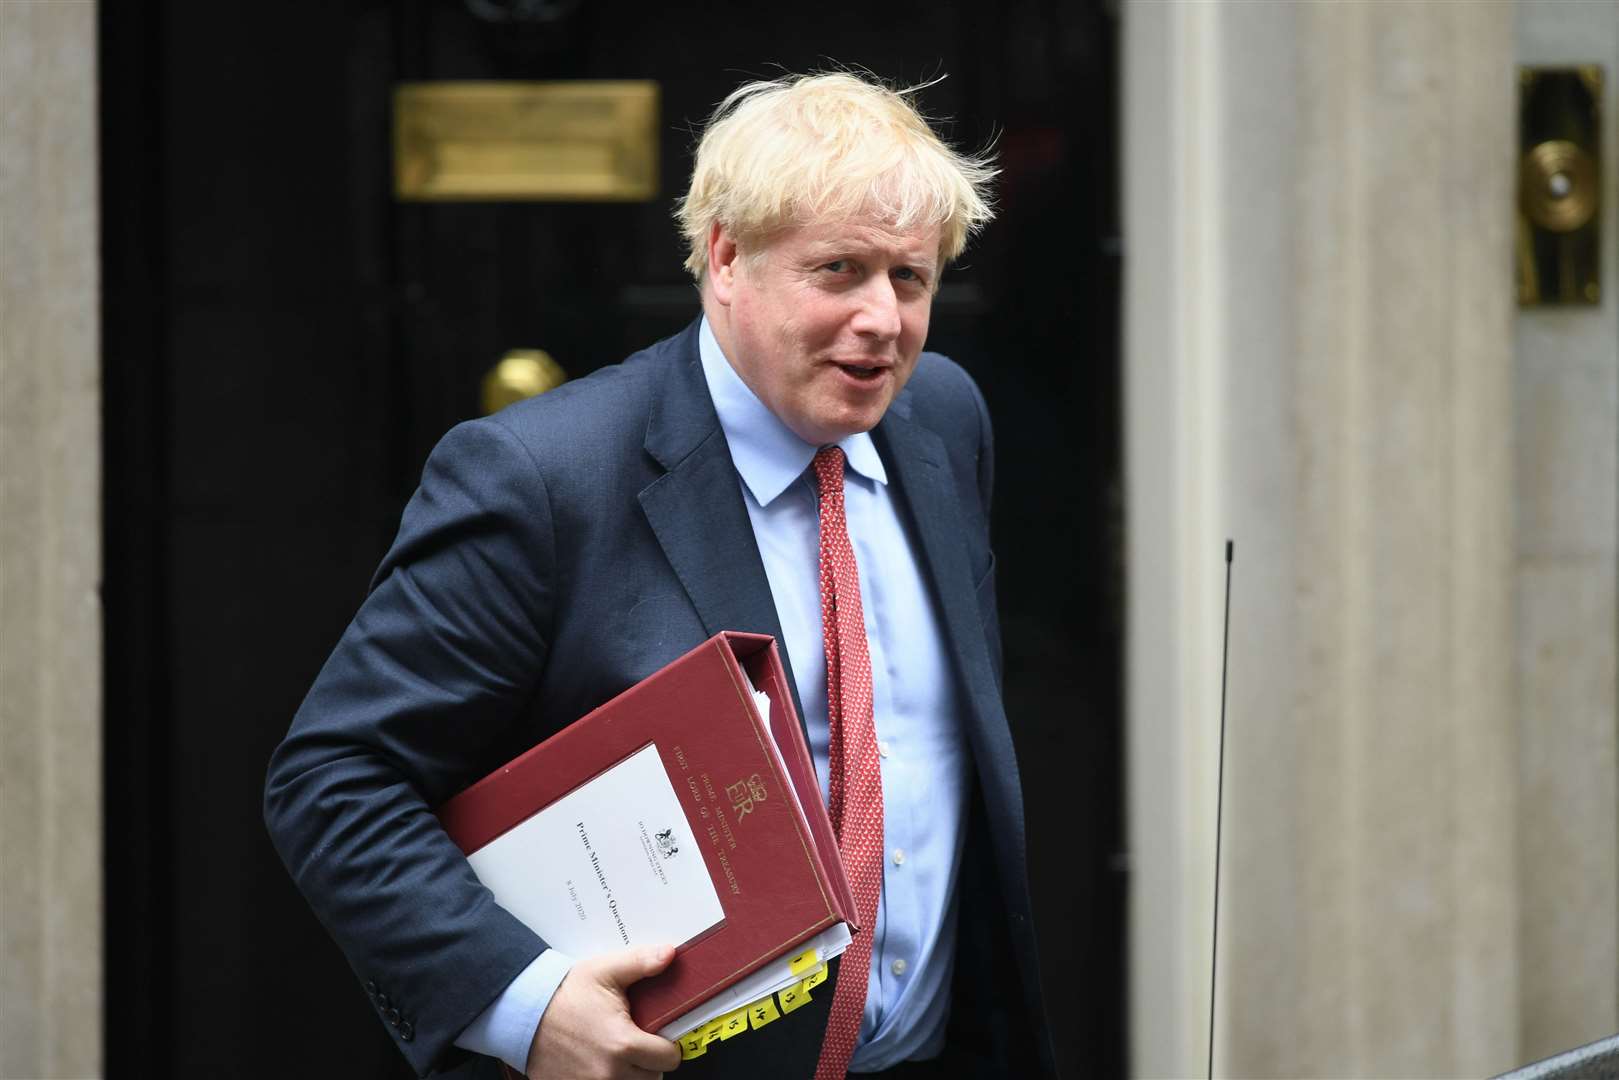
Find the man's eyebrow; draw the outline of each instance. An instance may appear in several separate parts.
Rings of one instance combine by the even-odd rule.
[[[870,254],[873,249],[859,243],[830,241],[813,241],[806,247],[806,261],[817,262],[832,258],[857,258]],[[925,253],[911,259],[906,252],[893,249],[877,249],[888,255],[895,261],[915,269],[933,273],[937,271],[939,260],[935,253]]]

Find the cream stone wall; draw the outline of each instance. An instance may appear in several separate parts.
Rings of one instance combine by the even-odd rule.
[[[1128,581],[1128,816],[1131,846],[1131,1054],[1137,1076],[1202,1076],[1207,1054],[1223,539],[1236,538],[1215,1076],[1483,1076],[1615,1030],[1615,625],[1615,317],[1518,316],[1511,273],[1518,51],[1523,19],[1558,18],[1554,4],[1446,3],[1129,3],[1124,6]],[[1612,48],[1613,5],[1584,5],[1586,49]]]
[[[0,1],[0,1077],[87,1077],[101,1070],[101,738],[99,431],[99,307],[95,7],[90,1]]]

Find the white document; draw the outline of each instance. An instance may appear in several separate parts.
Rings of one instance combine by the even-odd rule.
[[[649,744],[469,856],[471,866],[499,903],[551,945],[577,958],[635,945],[684,944],[722,922],[724,912],[700,851],[654,744]]]
[[[795,803],[798,807],[800,815],[804,814],[797,790],[787,769],[770,724],[770,698],[765,691],[754,689],[753,694],[756,706],[763,721],[763,732],[775,765]]]
[[[797,949],[765,965],[659,1030],[659,1036],[673,1040],[701,1025],[797,983],[804,976],[792,974],[790,960],[811,948],[815,951],[817,962],[824,963],[843,953],[851,941],[851,935],[846,923],[840,922],[817,935]]]
[[[752,692],[756,707],[762,720],[766,737],[774,744],[774,737],[770,725],[770,713],[771,703],[768,694],[764,691],[755,688]]]

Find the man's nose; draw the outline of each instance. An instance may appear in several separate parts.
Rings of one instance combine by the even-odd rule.
[[[901,327],[899,300],[892,283],[886,275],[874,275],[860,291],[860,303],[853,320],[853,329],[861,335],[884,341],[894,340],[898,337]]]

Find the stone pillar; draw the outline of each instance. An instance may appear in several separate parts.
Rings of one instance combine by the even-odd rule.
[[[1223,539],[1236,538],[1215,1071],[1216,1076],[1482,1075],[1518,1064],[1518,868],[1514,678],[1511,212],[1514,126],[1513,7],[1485,1],[1400,4],[1130,4],[1125,8],[1126,378],[1129,563],[1129,813],[1132,854],[1132,1063],[1138,1076],[1201,1075],[1207,1050]]]
[[[95,5],[89,1],[0,2],[0,1077],[81,1077],[99,1074],[102,1054],[101,706],[99,296]]]

